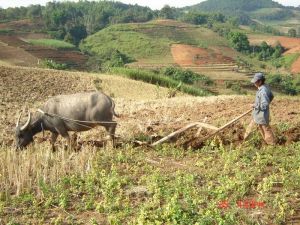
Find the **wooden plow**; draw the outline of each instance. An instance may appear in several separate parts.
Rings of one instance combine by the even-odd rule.
[[[202,128],[213,130],[213,132],[205,137],[199,140],[199,142],[203,142],[210,138],[214,137],[217,134],[236,122],[240,119],[248,114],[253,110],[251,109],[237,117],[219,128],[209,124],[205,123],[207,119],[206,116],[203,121],[204,122],[195,122],[188,125],[172,133],[157,141],[152,144],[151,145],[151,146],[155,146],[163,143],[180,134],[192,128],[197,127],[199,128],[197,132],[196,137],[199,137]]]

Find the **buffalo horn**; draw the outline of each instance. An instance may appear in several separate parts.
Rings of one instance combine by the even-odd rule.
[[[19,125],[19,124],[22,113],[20,113],[20,114],[17,121],[16,126],[17,128]]]
[[[24,124],[20,129],[21,131],[26,129],[30,123],[31,119],[31,114],[32,113],[28,112],[28,119],[26,123],[25,122],[25,126]]]

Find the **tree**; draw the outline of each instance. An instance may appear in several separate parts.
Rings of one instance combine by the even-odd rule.
[[[249,51],[250,47],[249,41],[247,35],[243,33],[239,32],[235,32],[231,31],[232,32],[229,32],[227,37],[232,47],[238,51],[242,52],[246,52]]]
[[[70,34],[72,38],[71,40],[73,40],[73,44],[78,45],[81,40],[87,37],[87,33],[85,27],[86,26],[81,25],[78,25],[74,26],[70,29],[68,33]]]
[[[297,33],[295,29],[293,28],[292,28],[288,30],[288,35],[291,37],[296,37],[297,35]]]
[[[186,22],[198,25],[202,24],[206,24],[208,19],[208,14],[197,13],[193,12],[188,12],[190,13],[185,14],[182,19],[185,23]]]
[[[42,16],[42,7],[39,5],[30,5],[28,8],[27,13],[27,17],[31,18],[32,19],[37,18],[41,18]]]
[[[284,49],[281,45],[280,43],[277,43],[276,47],[275,45],[275,50],[272,56],[274,58],[279,58],[282,54],[284,50]]]
[[[165,19],[174,19],[175,17],[175,9],[170,7],[169,5],[165,5],[160,11],[160,17],[161,17]]]

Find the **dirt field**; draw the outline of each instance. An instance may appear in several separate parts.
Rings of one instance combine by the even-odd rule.
[[[175,62],[181,66],[200,65],[210,64],[233,63],[234,61],[232,58],[224,56],[218,51],[217,51],[210,49],[205,49],[188,45],[180,44],[173,44],[171,50],[172,54]]]
[[[233,59],[236,54],[233,50],[227,47],[215,47],[207,49],[197,47],[189,45],[181,44],[173,44],[171,48],[171,52],[175,63],[185,69],[189,69],[197,73],[204,74],[215,80],[245,80],[250,79],[243,74],[238,71],[238,67]],[[223,54],[226,52],[226,55]]]
[[[49,97],[54,95],[86,91],[95,90],[95,82],[99,83],[101,88],[108,94],[114,97],[116,104],[116,110],[122,117],[116,120],[120,123],[116,133],[124,138],[128,139],[141,134],[146,134],[150,136],[161,136],[166,134],[189,123],[202,120],[207,116],[207,122],[219,127],[247,110],[249,105],[253,100],[255,96],[226,96],[204,97],[187,97],[185,96],[167,99],[167,89],[163,88],[157,88],[156,86],[112,76],[65,72],[50,70],[33,69],[18,67],[0,67],[1,91],[1,134],[1,143],[9,144],[13,144],[13,132],[16,121],[20,111],[26,107],[33,112]],[[276,97],[272,106],[272,124],[287,123],[294,125],[300,122],[300,99],[296,98]],[[99,139],[98,132],[92,131],[79,135],[89,139]],[[241,122],[246,125],[249,122],[250,116]]]

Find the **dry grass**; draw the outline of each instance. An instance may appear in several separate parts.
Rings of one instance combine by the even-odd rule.
[[[39,145],[37,148],[33,147],[29,148],[25,151],[15,151],[8,147],[1,148],[0,155],[0,190],[8,196],[11,195],[18,195],[25,192],[27,190],[33,190],[40,187],[37,183],[43,182],[51,185],[56,183],[65,176],[71,174],[79,174],[83,177],[92,167],[92,162],[97,150],[90,148],[85,148],[81,151],[77,153],[72,152],[61,149],[53,153],[47,145]],[[36,190],[37,193],[40,193],[40,190]]]

